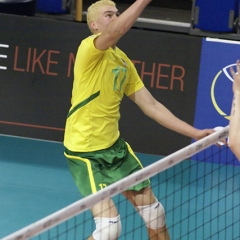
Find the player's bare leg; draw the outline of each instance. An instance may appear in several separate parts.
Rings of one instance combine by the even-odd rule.
[[[153,204],[156,200],[156,199],[150,187],[148,187],[138,192],[129,190],[124,192],[123,193],[123,194],[133,205],[137,210],[139,208],[137,207],[145,206]],[[148,233],[149,237],[150,240],[170,240],[169,234],[166,225],[162,226],[164,227],[155,228],[157,229],[152,229],[148,227],[147,228]]]
[[[164,227],[156,229],[151,229],[147,228],[149,237],[150,240],[170,240],[170,239],[167,227],[166,228],[166,224]]]

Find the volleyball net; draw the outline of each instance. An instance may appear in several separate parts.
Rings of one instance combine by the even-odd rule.
[[[216,147],[216,143],[228,137],[229,126],[220,130],[174,153],[167,156],[137,172],[121,180],[54,213],[2,239],[3,240],[44,239],[66,239],[70,240],[77,239],[87,239],[95,229],[95,223],[89,209],[96,204],[106,199],[112,198],[113,199],[121,217],[122,227],[122,231],[119,239],[148,239],[147,232],[145,225],[138,213],[130,203],[120,194],[126,189],[146,179],[150,178],[151,182],[151,186],[155,195],[164,207],[166,215],[166,220],[171,240],[178,240],[228,239],[240,239],[240,233],[239,222],[240,216],[239,197],[240,185],[240,167],[236,164],[237,160],[227,146]]]

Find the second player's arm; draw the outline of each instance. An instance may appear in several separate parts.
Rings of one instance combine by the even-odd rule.
[[[229,69],[234,79],[233,88],[234,100],[233,98],[232,104],[230,121],[229,136],[229,146],[234,153],[238,158],[240,161],[240,61],[238,60],[237,59],[236,66],[236,74],[233,68]]]
[[[229,139],[229,143],[230,147],[239,160],[240,160],[240,89],[235,91],[234,97],[232,105],[231,115],[230,122]]]

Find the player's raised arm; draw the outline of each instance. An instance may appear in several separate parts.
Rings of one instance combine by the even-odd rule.
[[[110,47],[114,47],[119,39],[131,28],[137,19],[145,8],[152,0],[136,0],[133,4],[120,15],[117,8],[113,2],[109,1],[109,5],[100,7],[96,13],[94,18],[88,16],[88,24],[93,34],[101,33],[101,35],[95,39],[95,47],[100,50],[105,50]],[[94,8],[94,3],[91,7],[89,8]],[[103,0],[99,2],[103,2],[107,0]]]
[[[240,161],[240,61],[238,60],[236,64],[236,74],[232,67],[231,69],[231,73],[234,79],[233,88],[234,97],[233,99],[231,113],[230,121],[229,138],[229,146],[234,153]]]

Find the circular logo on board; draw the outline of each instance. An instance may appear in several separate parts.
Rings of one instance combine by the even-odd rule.
[[[236,64],[231,64],[225,67],[216,74],[211,85],[211,99],[214,107],[219,114],[223,117],[228,120],[230,119],[231,106],[233,94],[232,93],[232,85],[234,81],[230,73],[230,68],[236,66]]]

